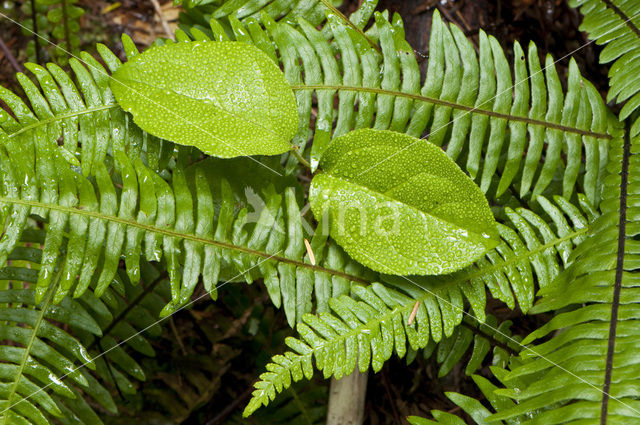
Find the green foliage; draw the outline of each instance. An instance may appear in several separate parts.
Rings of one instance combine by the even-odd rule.
[[[158,313],[165,303],[154,285],[151,291],[144,291],[140,286],[134,287],[126,280],[118,279],[131,304],[126,304],[116,293],[109,291],[100,300],[88,292],[75,301],[67,297],[57,306],[52,305],[52,296],[61,277],[61,270],[56,274],[54,282],[42,303],[35,303],[35,291],[29,288],[36,284],[43,251],[30,245],[44,243],[44,234],[40,231],[29,230],[24,233],[19,245],[8,258],[12,265],[0,269],[0,294],[3,341],[0,351],[2,362],[2,399],[3,421],[10,423],[28,423],[45,424],[53,418],[65,424],[102,424],[94,409],[117,413],[116,404],[105,386],[115,378],[122,392],[136,392],[130,379],[145,380],[143,370],[127,352],[134,350],[144,355],[153,356],[154,352],[145,335],[158,336],[158,327],[149,327],[156,319]],[[158,272],[146,267],[144,278],[158,277]],[[106,355],[96,357],[105,351]],[[116,347],[121,340],[124,344]]]
[[[424,349],[422,354],[426,359],[434,355],[439,366],[438,377],[443,377],[449,374],[454,367],[461,362],[467,353],[471,351],[468,361],[464,370],[465,374],[470,376],[478,370],[486,359],[490,357],[492,364],[505,366],[511,355],[518,353],[522,348],[519,343],[520,337],[511,335],[510,329],[512,322],[506,321],[499,324],[494,316],[488,315],[484,323],[480,323],[468,317],[464,317],[461,326],[456,327],[451,336],[445,337],[439,344],[432,340]]]
[[[605,179],[604,198],[601,204],[602,216],[595,221],[588,237],[574,252],[568,266],[557,278],[554,285],[541,291],[542,299],[532,308],[533,313],[555,312],[553,319],[527,337],[522,343],[528,344],[538,341],[520,355],[500,378],[505,387],[496,393],[516,400],[517,405],[499,410],[492,418],[500,420],[508,420],[535,412],[535,419],[548,424],[563,423],[568,419],[590,418],[594,421],[606,420],[631,423],[637,419],[640,408],[635,391],[635,371],[638,361],[635,352],[638,313],[636,291],[636,252],[637,226],[636,201],[640,195],[635,179],[639,167],[637,149],[640,144],[640,137],[630,138],[617,138],[612,146],[610,175]]]
[[[98,411],[114,412],[117,404],[107,387],[115,387],[126,399],[147,376],[137,359],[155,353],[147,338],[160,335],[151,323],[189,303],[200,280],[215,299],[218,282],[263,282],[275,307],[282,307],[299,336],[286,339],[289,351],[272,357],[244,414],[250,414],[317,368],[324,377],[342,377],[357,369],[378,371],[393,353],[409,360],[420,353],[435,356],[443,376],[473,347],[466,374],[475,373],[495,346],[491,370],[503,389],[477,375],[474,378],[493,410],[474,398],[447,392],[447,396],[477,422],[563,423],[569,420],[597,421],[603,417],[627,423],[639,408],[634,374],[637,138],[623,141],[619,124],[573,60],[569,64],[565,91],[551,58],[547,57],[543,72],[535,45],[526,52],[516,42],[512,70],[498,41],[481,32],[477,54],[459,29],[434,14],[425,83],[407,41],[401,19],[373,11],[376,1],[366,1],[349,21],[327,1],[211,1],[188,11],[177,41],[139,55],[130,38],[122,38],[129,62],[123,66],[111,50],[98,45],[98,52],[107,69],[87,53],[70,61],[73,76],[55,65],[27,65],[38,84],[21,74],[17,77],[29,102],[1,88],[0,98],[9,108],[0,110],[0,314],[7,332],[1,347],[3,422],[99,423]],[[344,242],[334,230],[328,239],[318,204],[321,189],[345,206],[393,198],[409,212],[403,216],[406,225],[413,215],[436,216],[476,234],[491,231],[494,224],[483,195],[486,194],[496,215],[498,246],[448,261],[442,276],[383,276],[364,267],[377,267],[359,255],[356,246],[378,255],[371,237]],[[212,68],[193,60],[193,47],[216,57],[236,40],[231,57],[226,56],[235,77],[242,73],[236,49],[245,49],[243,55],[278,77],[279,102],[294,106],[288,87],[268,58],[281,70],[297,101],[298,129],[290,111],[263,105],[246,116],[234,110],[222,122],[219,108],[188,96],[204,88],[238,93]],[[250,152],[275,154],[288,150],[292,134],[295,156],[217,160],[200,152],[230,157],[201,133],[187,132],[157,107],[178,109],[222,138],[218,126],[237,117],[244,136],[262,145],[280,145]],[[551,312],[553,319],[522,341],[534,349],[516,350],[520,336],[510,337],[509,321],[499,324],[486,314],[487,294],[525,313]],[[632,97],[623,114],[631,114],[635,83],[615,64],[611,98]],[[110,72],[133,89],[156,99],[160,106],[133,98],[131,89],[117,93],[122,105],[116,103],[111,87]],[[307,157],[315,175],[310,198],[315,217],[305,217],[304,184],[308,176],[299,166]],[[435,160],[448,182],[434,182],[432,166],[429,179],[391,187],[424,176],[416,161]],[[629,25],[608,46],[610,56],[632,61],[636,52],[624,53]],[[428,254],[408,229],[392,245],[418,254]],[[457,187],[476,212],[441,202]],[[188,382],[191,393],[210,394],[205,372]],[[361,128],[394,131],[370,134],[385,135],[385,141],[350,133]],[[612,12],[634,10],[624,1],[603,1]],[[78,369],[92,354],[110,350],[94,361],[95,372]],[[463,423],[446,412],[432,412],[438,423]],[[441,147],[480,186],[480,191],[436,147]],[[395,156],[371,172],[349,168],[377,165],[383,153]],[[323,414],[283,416],[283,420],[318,420]],[[199,397],[186,397],[180,412],[190,412]],[[462,322],[467,311],[485,325]],[[486,327],[497,327],[502,334],[492,341]],[[154,135],[139,129],[121,106]],[[172,65],[158,66],[154,55]],[[405,267],[401,273],[426,273]],[[364,153],[351,148],[364,142]],[[336,243],[343,243],[353,260]]]
[[[87,53],[81,53],[80,57],[86,65],[75,59],[69,61],[74,74],[68,74],[55,64],[48,64],[46,68],[29,62],[24,66],[32,72],[37,81],[37,85],[25,75],[19,73],[16,78],[27,96],[28,103],[6,89],[0,87],[0,99],[5,102],[11,115],[4,110],[0,111],[2,133],[0,137],[6,150],[16,149],[32,151],[35,146],[44,145],[51,147],[61,138],[63,145],[57,151],[69,161],[79,166],[85,176],[95,174],[98,164],[113,163],[112,159],[107,159],[107,151],[127,153],[136,157],[143,157],[154,170],[166,169],[169,155],[173,150],[173,144],[160,141],[132,125],[129,117],[116,104],[108,84],[109,75],[102,65]],[[107,48],[99,45],[98,49],[105,64],[113,71],[122,65],[120,60]],[[132,56],[138,52],[129,50],[129,55]],[[79,84],[75,84],[71,78],[76,78]],[[132,43],[127,37],[125,44]]]
[[[286,341],[291,351],[274,356],[265,373],[261,375],[245,414],[249,414],[270,401],[293,381],[312,377],[314,368],[322,371],[325,378],[332,376],[339,378],[352,372],[357,365],[361,372],[371,367],[377,372],[394,352],[401,358],[407,353],[407,345],[414,351],[427,347],[430,341],[439,342],[445,337],[450,338],[463,319],[466,298],[476,319],[484,323],[486,302],[485,284],[493,296],[506,302],[514,309],[514,293],[525,313],[531,307],[535,291],[534,274],[541,288],[549,285],[573,250],[584,238],[586,231],[586,218],[580,214],[579,210],[562,198],[557,198],[557,206],[539,197],[547,215],[554,217],[555,231],[538,215],[528,210],[506,211],[516,231],[504,225],[498,225],[502,242],[483,259],[457,273],[436,277],[382,276],[386,285],[375,283],[369,286],[352,286],[350,296],[333,297],[329,302],[330,311],[315,315],[305,314],[296,327],[300,338],[290,338]],[[419,305],[413,322],[408,321],[417,300]],[[569,225],[565,215],[571,219],[574,225]],[[450,350],[443,348],[443,356]]]
[[[325,28],[317,30],[306,16],[275,21],[269,15],[281,16],[265,9],[258,20],[257,15],[239,20],[233,15],[211,22],[211,31],[197,26],[192,31],[194,38],[235,39],[258,46],[281,65],[297,96],[301,126],[294,143],[302,146],[312,137],[313,141],[309,154],[313,168],[332,139],[358,128],[390,129],[417,137],[427,134],[430,142],[440,146],[447,140],[446,151],[493,199],[511,188],[522,197],[535,197],[547,190],[558,172],[562,177],[562,193],[568,200],[575,190],[586,194],[591,203],[597,203],[605,164],[611,117],[597,91],[592,84],[582,78],[574,60],[570,62],[567,93],[563,91],[553,59],[548,55],[544,68],[540,64],[536,47],[531,43],[527,54],[515,43],[513,73],[496,39],[481,32],[479,56],[458,27],[443,23],[438,13],[434,13],[429,48],[430,52],[425,83],[420,88],[420,71],[412,49],[405,40],[402,21],[396,14],[390,22],[377,12],[372,28],[365,33],[354,28],[364,28],[372,12],[368,2],[357,12],[351,25],[334,13],[328,13]],[[317,112],[312,123],[313,92],[317,100]],[[339,101],[334,103],[333,98],[337,93]]]
[[[174,2],[182,2],[186,9],[186,13],[181,16],[182,20],[189,28],[193,27],[208,28],[210,18],[223,19],[233,16],[237,20],[255,19],[260,20],[261,13],[265,12],[274,19],[293,22],[299,17],[303,17],[314,25],[322,24],[326,19],[326,12],[341,13],[335,8],[342,4],[343,0],[303,0],[267,2],[252,0],[236,0],[232,1],[222,0],[188,0],[184,3],[180,0],[174,0]],[[377,0],[363,0],[358,11],[351,16],[351,21],[356,25],[363,27],[379,1]]]
[[[31,2],[22,2],[21,11],[28,18],[19,20],[24,25],[23,34],[33,39],[27,44],[27,55],[31,61],[43,63],[50,59],[56,59],[61,65],[66,65],[71,54],[78,54],[81,40],[77,35],[81,28],[80,19],[85,11],[80,7],[76,6],[79,0],[36,0]]]
[[[195,41],[156,46],[133,58],[115,72],[110,85],[120,106],[133,114],[134,120],[142,129],[156,136],[184,145],[195,146],[205,153],[220,157],[231,157],[262,154],[270,155],[284,153],[290,149],[289,141],[297,131],[297,110],[294,96],[282,74],[263,52],[253,46],[240,43],[207,43]]]
[[[55,320],[64,324],[82,327],[90,332],[100,333],[100,329],[90,315],[75,303],[69,300],[58,308],[51,308],[51,296],[55,287],[54,285],[42,303],[36,304],[34,290],[24,289],[19,281],[32,281],[34,273],[30,270],[19,267],[9,267],[2,270],[5,289],[0,292],[1,301],[3,305],[1,330],[3,342],[0,352],[2,362],[2,399],[3,421],[44,424],[48,423],[45,415],[62,416],[62,412],[48,392],[39,390],[48,387],[57,394],[69,398],[75,398],[74,392],[68,386],[59,380],[60,376],[69,374],[70,378],[75,384],[86,387],[90,385],[82,373],[75,370],[78,365],[85,365],[90,368],[95,368],[86,350],[77,340],[49,320]],[[12,287],[6,284],[8,280],[12,280]]]
[[[113,102],[106,71],[84,54],[93,76],[77,60],[70,61],[85,99],[81,100],[79,91],[64,72],[52,64],[48,70],[35,65],[27,65],[39,80],[44,96],[26,76],[18,76],[35,112],[11,92],[1,89],[0,96],[10,107],[18,122],[2,110],[4,151],[0,162],[3,169],[2,216],[8,229],[0,240],[0,259],[3,263],[14,247],[31,213],[49,218],[44,258],[37,287],[40,299],[50,285],[53,271],[62,263],[64,275],[53,299],[58,302],[72,291],[78,297],[90,287],[100,296],[113,281],[122,254],[132,283],[139,281],[141,255],[149,261],[164,261],[171,281],[173,302],[162,314],[168,314],[189,300],[201,275],[207,290],[214,294],[218,280],[263,278],[276,307],[283,304],[291,325],[304,313],[311,311],[314,287],[318,304],[324,307],[331,296],[347,293],[350,280],[361,281],[362,267],[358,266],[334,245],[324,246],[326,236],[316,238],[318,265],[311,265],[304,250],[303,239],[305,233],[295,192],[296,182],[272,173],[280,166],[246,159],[238,163],[205,161],[187,168],[192,152],[187,148],[181,150],[181,159],[172,156],[174,145],[141,132]],[[232,187],[225,178],[236,172],[257,176],[248,189],[240,180]],[[120,62],[103,46],[100,50],[105,62],[117,70]],[[260,210],[253,208],[246,196],[247,192],[261,199]],[[29,152],[38,152],[31,164],[21,161]],[[81,167],[84,177],[71,168],[68,161]],[[291,187],[285,197],[279,194],[287,187]],[[59,252],[67,244],[74,249]],[[56,146],[60,136],[63,140],[61,148]],[[232,208],[236,202],[241,202],[241,208]]]
[[[432,144],[400,133],[362,129],[334,139],[319,163],[320,172],[314,177],[309,190],[309,199],[314,216],[329,221],[329,233],[354,259],[376,271],[400,275],[408,274],[435,275],[454,272],[474,262],[499,242],[494,219],[484,195],[468,176],[440,149]]]
[[[493,368],[492,373],[501,382],[500,389],[479,376],[474,379],[493,407],[493,413],[484,407],[475,409],[485,421],[474,418],[479,423],[599,423],[635,423],[640,415],[634,371],[637,367],[637,358],[632,347],[637,344],[637,297],[635,293],[637,276],[637,199],[639,195],[636,176],[640,167],[637,154],[640,141],[638,137],[639,120],[632,124],[639,97],[634,71],[640,64],[637,23],[639,9],[636,1],[573,1],[585,16],[582,28],[600,43],[607,44],[601,55],[601,62],[615,61],[611,69],[609,100],[626,101],[620,113],[628,122],[624,134],[618,133],[610,146],[608,173],[602,184],[603,199],[600,205],[601,215],[592,222],[590,232],[569,258],[567,265],[550,286],[540,291],[541,299],[532,309],[531,313],[547,313],[553,318],[521,341],[529,346],[510,361],[508,368]],[[468,397],[457,395],[452,400],[470,415],[474,409]],[[459,418],[437,423],[463,423]]]
[[[600,63],[614,62],[609,72],[610,88],[607,98],[607,102],[614,101],[625,104],[620,112],[620,119],[624,120],[640,107],[640,84],[636,78],[640,67],[640,3],[628,0],[573,0],[569,3],[574,7],[579,8],[584,17],[580,28],[588,33],[590,38],[601,44],[606,44],[600,55]],[[632,131],[633,135],[640,133],[640,122],[636,122]]]

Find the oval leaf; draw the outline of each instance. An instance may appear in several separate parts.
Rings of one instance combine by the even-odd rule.
[[[312,181],[309,198],[314,216],[328,220],[330,234],[354,259],[376,271],[389,274],[408,274],[431,275],[450,273],[470,264],[497,245],[498,237],[494,219],[485,196],[477,185],[438,147],[426,141],[395,132],[364,129],[334,139],[320,161],[321,172]]]
[[[272,155],[283,153],[291,148],[289,142],[297,130],[298,116],[295,97],[282,72],[268,56],[257,48],[241,42],[210,42],[199,41],[172,43],[151,48],[127,62],[114,73],[111,88],[121,107],[132,113],[136,124],[149,133],[180,144],[195,146],[207,154],[225,158],[257,154]]]

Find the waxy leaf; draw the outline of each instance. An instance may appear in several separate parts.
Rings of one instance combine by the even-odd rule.
[[[318,218],[328,219],[330,235],[356,260],[376,271],[389,274],[408,274],[431,275],[450,273],[469,265],[497,244],[498,238],[495,222],[487,201],[480,189],[441,149],[425,140],[421,140],[395,132],[364,129],[334,139],[323,155],[319,165],[322,170],[312,181],[309,198],[313,213]]]
[[[257,154],[272,155],[283,153],[290,149],[290,141],[297,130],[298,115],[295,97],[282,72],[270,58],[256,47],[238,42],[209,42],[197,41],[173,43],[151,48],[127,62],[114,73],[111,87],[117,100],[122,108],[132,113],[135,123],[149,133],[180,144],[195,146],[207,154],[225,158]]]

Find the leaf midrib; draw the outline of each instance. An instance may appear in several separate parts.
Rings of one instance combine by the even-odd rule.
[[[476,114],[486,115],[491,117],[504,119],[508,121],[522,122],[530,125],[534,125],[580,135],[594,137],[598,139],[612,139],[611,135],[604,133],[599,133],[564,125],[536,119],[497,112],[477,107],[468,106],[453,102],[415,94],[378,88],[337,85],[291,85],[292,90],[341,90],[389,95],[397,97],[403,97],[418,101],[444,106]]]
[[[603,392],[600,421],[601,425],[607,425],[608,406],[613,369],[613,361],[615,350],[615,343],[619,308],[625,257],[626,225],[627,217],[626,213],[627,207],[627,200],[629,177],[629,165],[631,153],[630,129],[630,124],[627,119],[621,167],[619,219],[618,228],[618,250],[617,255],[613,297],[611,305],[611,314],[609,332],[605,374],[602,393]]]
[[[108,104],[94,107],[90,107],[83,109],[79,111],[75,111],[63,114],[55,115],[51,117],[43,119],[40,119],[36,122],[24,126],[18,130],[7,135],[10,139],[35,128],[59,121],[74,117],[101,111],[105,110],[114,109],[119,107],[119,105],[114,103],[115,104]]]
[[[480,108],[472,107],[438,99],[420,95],[377,88],[335,85],[291,85],[292,90],[342,90],[360,92],[365,92],[409,98],[414,100],[426,102],[474,113],[486,115],[492,117],[501,118],[510,121],[516,121],[571,133],[603,139],[611,139],[612,135],[588,131],[560,124],[507,114],[500,113]],[[110,104],[93,107],[89,107],[80,111],[76,111],[39,120],[36,122],[27,125],[14,132],[9,134],[8,137],[12,138],[38,127],[51,123],[74,117],[110,109],[118,108],[119,104]]]
[[[421,216],[426,216],[432,218],[440,223],[449,225],[458,229],[462,229],[473,235],[481,240],[485,239],[481,232],[468,228],[448,220],[445,218],[432,214],[431,212],[422,210],[417,207],[402,200],[395,198],[387,193],[398,186],[391,187],[388,191],[382,192],[374,188],[372,188],[361,183],[352,181],[348,176],[336,175],[333,174],[329,171],[321,170],[326,175],[339,180],[348,184],[354,185],[367,190],[384,198],[387,202],[400,204],[408,208]],[[432,175],[425,172],[420,173],[425,174]],[[487,242],[491,240],[486,238]]]
[[[631,18],[627,16],[625,12],[623,11],[616,5],[610,0],[603,0],[606,6],[614,11],[623,21],[623,23],[627,25],[638,38],[640,38],[640,28],[637,27],[631,19]]]
[[[46,209],[72,214],[81,215],[101,220],[114,222],[127,226],[135,227],[146,231],[167,236],[191,241],[257,256],[273,261],[289,264],[319,272],[345,278],[351,281],[366,285],[372,284],[372,282],[347,273],[279,256],[275,256],[264,252],[228,243],[200,237],[196,235],[174,231],[140,223],[135,221],[77,208],[43,203],[37,201],[17,199],[0,196],[0,203],[6,203]],[[498,263],[476,269],[472,272],[462,273],[458,278],[450,280],[447,284],[459,284],[465,281],[488,274],[534,256],[552,247],[579,236],[587,232],[590,227],[584,227],[547,243]],[[406,308],[413,307],[413,303]]]
[[[244,253],[264,258],[276,262],[289,264],[319,272],[341,277],[351,281],[367,285],[372,282],[350,274],[336,270],[327,268],[280,256],[273,255],[265,252],[244,247],[225,242],[209,239],[188,233],[183,233],[150,225],[143,224],[135,221],[101,213],[73,207],[69,207],[29,200],[11,198],[0,196],[0,203],[6,203],[51,210],[72,214],[85,216],[105,221],[114,222],[126,226],[135,227],[145,231],[204,244],[216,246],[220,248]]]
[[[17,388],[22,377],[27,363],[29,359],[32,348],[37,338],[37,336],[40,326],[44,320],[45,314],[51,302],[60,275],[60,271],[56,279],[56,283],[49,288],[45,298],[40,306],[39,314],[35,324],[32,328],[32,332],[28,344],[24,347],[25,352],[18,369],[16,373],[16,377],[11,387],[7,400],[8,404],[4,411],[2,422],[3,425],[7,423],[8,413],[14,405],[21,402],[13,403],[12,400],[17,391]]]
[[[191,101],[198,101],[205,102],[207,98],[193,97],[169,87],[163,87],[152,85],[148,82],[129,77],[114,80],[130,90],[143,97],[148,101],[165,110],[176,117],[181,119],[200,130],[204,131],[207,135],[215,138],[228,145],[222,138],[205,129],[197,123],[190,121],[188,117],[183,116],[177,113],[162,103],[149,98],[147,94],[156,91],[160,92],[167,91],[181,98],[187,99]],[[224,108],[216,101],[216,102],[206,104],[234,118],[251,124],[271,134],[285,144],[289,145],[289,141],[279,133],[261,123],[251,119],[249,115],[239,115]],[[124,81],[130,81],[150,88],[147,92],[142,93],[128,86]],[[239,151],[245,156],[249,156]]]
[[[505,268],[513,264],[534,256],[554,246],[579,236],[587,232],[590,228],[586,227],[575,231],[528,251],[524,254],[517,255],[500,263],[478,269],[472,273],[465,273],[460,277],[444,283],[448,285],[458,285],[473,278],[482,276],[487,274],[491,274],[498,269]],[[367,329],[376,328],[381,323],[386,320],[390,320],[398,314],[409,313],[414,307],[416,300],[424,304],[427,298],[433,296],[430,292],[426,292],[423,296],[411,299],[405,306],[392,309],[387,313],[357,327],[344,334],[338,334],[338,337],[334,339],[325,339],[324,343],[311,348],[311,352],[308,354],[295,353],[299,357],[314,354],[333,344],[338,339],[345,341],[350,337],[355,336]],[[262,389],[262,395],[265,394],[266,389]],[[270,380],[269,385],[274,385]],[[288,369],[283,370],[288,373]],[[420,289],[425,290],[421,287]]]

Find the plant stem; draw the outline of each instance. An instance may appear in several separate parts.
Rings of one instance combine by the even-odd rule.
[[[299,162],[308,168],[311,169],[311,164],[301,155],[299,151],[299,147],[296,146],[291,149],[291,151],[295,157],[296,157]]]
[[[31,0],[31,4],[32,20],[34,37],[35,53],[36,59],[36,63],[41,64],[39,39],[37,21],[37,11],[36,7],[35,0]]]
[[[359,93],[365,93],[382,94],[391,96],[400,97],[447,107],[475,114],[485,115],[491,117],[500,118],[509,121],[521,122],[530,125],[534,125],[546,128],[555,129],[564,132],[603,139],[610,139],[613,137],[606,133],[600,133],[571,126],[543,120],[533,119],[528,117],[499,112],[484,108],[488,101],[476,106],[470,106],[433,97],[424,96],[417,94],[372,87],[366,87],[339,85],[319,85],[306,84],[302,85],[290,85],[294,91],[309,90],[349,91]]]
[[[167,278],[167,274],[163,272],[163,274],[147,286],[144,289],[138,296],[127,305],[125,309],[120,312],[107,326],[103,331],[102,336],[93,340],[88,347],[88,351],[101,342],[103,338],[107,336],[115,327],[119,323],[126,318],[127,315],[149,294],[154,290],[157,285]]]
[[[498,340],[495,336],[488,333],[482,329],[482,323],[480,326],[476,326],[476,323],[465,315],[461,324],[475,334],[479,335],[488,340],[492,344],[508,352],[512,356],[516,356],[520,353],[520,349],[511,347],[508,343],[504,342]]]
[[[13,55],[8,47],[0,37],[0,48],[9,62],[16,72],[23,72],[22,68],[17,61]]]
[[[160,5],[157,0],[151,0],[151,2],[156,13],[159,19],[164,31],[168,38],[175,41],[175,38],[164,16]]]
[[[331,381],[326,425],[361,425],[364,418],[364,412],[368,372],[363,373],[356,369],[351,375],[345,376],[338,380],[333,377]]]
[[[61,5],[60,5],[62,13],[62,22],[64,30],[64,34],[67,52],[64,51],[64,49],[60,49],[63,53],[67,54],[72,51],[71,40],[71,35],[69,27],[68,4],[67,0],[63,0]]]

